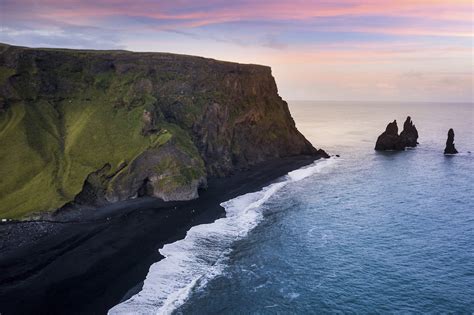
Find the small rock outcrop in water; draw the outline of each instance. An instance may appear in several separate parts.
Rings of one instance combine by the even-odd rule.
[[[400,134],[401,141],[408,147],[416,147],[418,143],[417,141],[418,137],[418,133],[416,128],[412,121],[410,116],[409,115],[404,123],[403,131]]]
[[[385,131],[378,138],[376,143],[375,150],[382,151],[390,151],[392,150],[399,151],[403,150],[407,147],[416,147],[417,144],[418,134],[417,130],[409,115],[404,123],[404,127],[399,136],[398,133],[398,126],[396,120],[388,124]]]
[[[394,121],[388,124],[385,131],[378,138],[376,143],[375,150],[385,151],[386,150],[402,150],[405,148],[402,146],[400,146],[400,139],[398,133],[398,128],[396,120],[394,120]]]
[[[448,138],[447,136],[446,146],[444,152],[444,154],[457,154],[458,152],[455,147],[454,142],[454,131],[451,127],[448,132]]]

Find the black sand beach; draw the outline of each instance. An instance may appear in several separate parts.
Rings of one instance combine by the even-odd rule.
[[[5,223],[0,224],[0,236],[2,240],[0,250],[0,314],[104,314],[125,297],[139,290],[151,264],[161,259],[158,249],[165,244],[183,238],[189,228],[195,225],[212,222],[226,213],[219,203],[246,193],[258,190],[290,171],[311,163],[316,157],[300,156],[266,162],[227,178],[210,180],[208,189],[200,192],[200,199],[188,202],[166,203],[150,199],[141,199],[93,210],[87,210],[73,217],[66,213],[58,216],[57,220],[63,222]],[[20,233],[24,242],[17,247],[14,243]]]

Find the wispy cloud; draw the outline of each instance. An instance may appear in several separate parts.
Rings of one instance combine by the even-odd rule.
[[[21,45],[81,48],[125,48],[135,50],[155,50],[205,55],[210,57],[243,62],[264,63],[272,66],[283,85],[281,90],[291,98],[300,95],[317,97],[329,91],[338,97],[343,89],[360,98],[362,91],[368,95],[375,89],[393,94],[409,95],[410,84],[425,82],[426,89],[418,91],[419,97],[432,98],[472,99],[472,56],[473,25],[471,0],[293,0],[174,0],[0,0],[0,41]],[[447,69],[452,69],[456,75],[447,75]],[[471,75],[471,78],[458,74],[464,71]],[[319,92],[312,85],[325,86]],[[418,79],[409,73],[420,74]]]
[[[420,0],[376,1],[372,0],[362,1],[351,0],[333,1],[306,1],[302,0],[258,1],[237,0],[231,4],[227,1],[154,1],[146,0],[124,1],[44,0],[40,1],[30,0],[3,0],[1,5],[4,12],[9,12],[3,17],[8,21],[21,17],[38,18],[73,23],[100,23],[100,19],[105,19],[115,16],[130,17],[130,19],[148,18],[159,22],[162,28],[192,28],[232,22],[253,21],[299,21],[306,22],[320,18],[352,17],[357,16],[370,18],[375,16],[412,18],[416,21],[424,20],[441,21],[463,21],[467,23],[463,29],[442,32],[430,31],[426,26],[415,23],[409,29],[416,33],[423,34],[427,33],[452,36],[463,35],[469,33],[472,20],[472,5],[471,1],[458,0],[454,1]],[[363,31],[370,32],[384,32],[384,25],[364,26]],[[362,30],[356,25],[346,25],[346,32]],[[396,25],[387,25],[390,33],[395,32]],[[411,34],[404,29],[400,34]]]

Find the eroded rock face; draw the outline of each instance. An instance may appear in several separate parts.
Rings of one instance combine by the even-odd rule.
[[[158,129],[156,125],[156,121],[155,114],[152,112],[145,109],[143,112],[142,119],[143,123],[142,134],[146,136],[154,133],[158,132]]]
[[[198,197],[198,188],[202,188],[206,186],[207,181],[202,160],[195,157],[170,141],[161,147],[145,151],[134,160],[129,167],[115,176],[108,185],[105,197],[107,201],[113,202],[130,199],[142,195],[153,196],[167,201],[182,200],[190,200]]]
[[[388,124],[385,131],[379,136],[376,143],[375,150],[385,151],[390,150],[404,150],[405,147],[403,145],[400,141],[400,138],[398,134],[398,128],[396,120]]]
[[[458,152],[455,147],[454,143],[454,139],[455,133],[454,135],[454,131],[452,128],[448,130],[448,135],[446,143],[446,148],[445,146],[444,154],[457,154]]]
[[[418,133],[416,128],[412,121],[410,116],[409,115],[404,123],[404,126],[402,131],[400,134],[401,142],[405,144],[406,147],[416,147],[418,143],[417,141],[418,137]]]
[[[416,147],[418,143],[417,141],[418,137],[418,133],[415,126],[411,120],[410,116],[408,116],[404,124],[404,127],[399,136],[398,132],[398,128],[396,120],[395,120],[387,125],[386,129],[378,138],[375,146],[375,150],[382,151],[398,151],[405,150],[406,147]]]
[[[123,51],[98,51],[47,49],[33,49],[0,44],[0,119],[4,127],[0,135],[0,214],[4,217],[22,217],[34,212],[54,210],[74,200],[83,203],[99,201],[114,201],[132,198],[138,195],[151,195],[167,200],[187,200],[197,197],[198,188],[204,186],[208,177],[221,177],[273,158],[299,155],[328,156],[324,151],[315,149],[296,128],[286,103],[279,95],[270,67],[224,62],[197,57],[158,53],[135,53]],[[24,202],[24,195],[31,196]]]

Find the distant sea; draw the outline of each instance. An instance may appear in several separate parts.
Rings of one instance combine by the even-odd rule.
[[[474,313],[474,104],[353,102],[290,102],[290,109],[299,129],[315,146],[340,157],[323,160],[291,173],[260,191],[241,196],[223,203],[228,216],[210,224],[194,226],[183,240],[167,245],[159,251],[167,258],[152,265],[141,292],[112,309],[110,313],[236,314],[311,313]],[[377,137],[391,120],[397,119],[400,131],[407,115],[411,115],[420,135],[418,148],[400,152],[377,152],[373,150]],[[443,156],[448,128],[454,128],[456,147],[460,153],[456,156]]]

